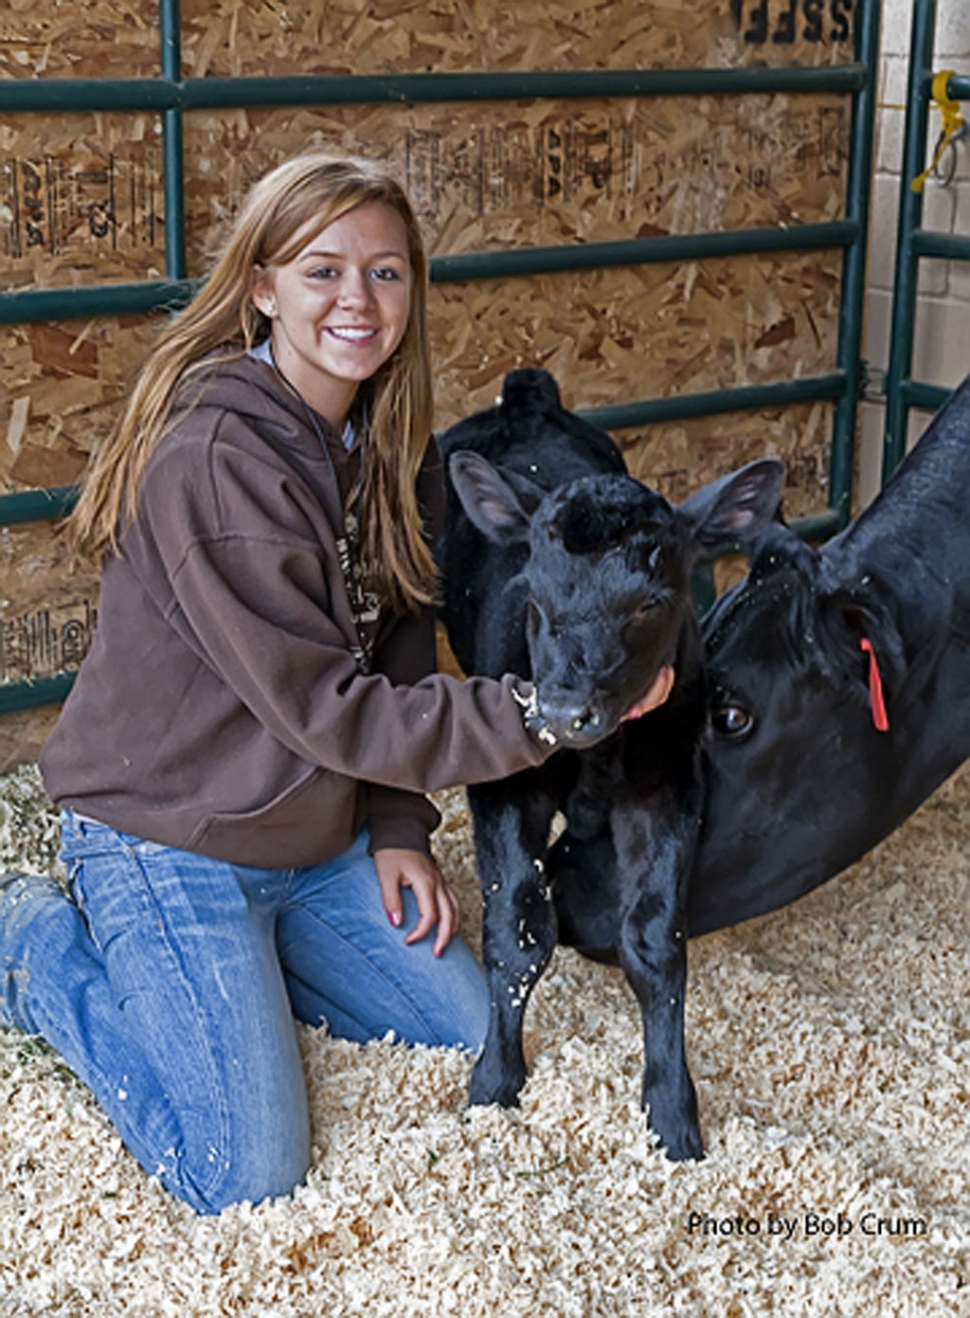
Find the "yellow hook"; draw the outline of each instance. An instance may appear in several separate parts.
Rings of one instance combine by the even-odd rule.
[[[956,76],[954,71],[946,70],[935,74],[931,88],[931,95],[941,111],[942,119],[941,132],[937,144],[933,159],[928,169],[912,181],[911,186],[914,193],[921,194],[928,178],[938,165],[948,145],[964,124],[957,102],[949,97],[947,90],[950,78]]]

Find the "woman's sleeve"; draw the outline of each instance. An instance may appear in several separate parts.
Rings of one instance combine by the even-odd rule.
[[[502,777],[541,763],[549,753],[526,728],[512,688],[513,677],[459,679],[437,672],[410,684],[404,672],[362,674],[336,621],[340,574],[324,551],[310,501],[294,495],[292,482],[267,465],[233,453],[218,473],[176,460],[159,464],[138,516],[157,569],[146,563],[147,574],[165,585],[157,600],[171,625],[271,734],[304,760],[357,779],[418,793]]]
[[[213,541],[195,542],[186,552],[172,579],[175,594],[170,619],[270,733],[304,759],[348,776],[418,792],[433,791],[458,784],[499,778],[542,762],[546,753],[526,729],[509,678],[460,680],[438,672],[413,685],[395,685],[385,673],[362,674],[336,626],[314,600],[323,588],[317,556],[289,542],[225,535]]]
[[[367,805],[365,821],[370,833],[369,850],[371,854],[378,850],[389,848],[399,848],[431,854],[430,836],[440,823],[440,812],[425,795],[370,783],[366,785]]]

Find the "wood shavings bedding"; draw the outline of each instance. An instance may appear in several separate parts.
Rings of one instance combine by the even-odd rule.
[[[970,775],[954,778],[898,833],[858,866],[790,909],[691,944],[688,1043],[708,1152],[705,1163],[670,1165],[655,1149],[637,1105],[641,1043],[636,1004],[620,974],[560,949],[530,1004],[525,1037],[533,1069],[518,1112],[464,1108],[471,1060],[454,1050],[401,1047],[385,1040],[363,1048],[300,1028],[313,1113],[315,1146],[311,1175],[290,1199],[231,1208],[215,1219],[200,1219],[142,1175],[88,1094],[43,1044],[0,1030],[0,1313],[35,1318],[175,1317],[327,1318],[519,1318],[789,1315],[956,1315],[970,1313],[970,1111],[967,1092],[970,1016],[967,1000]],[[33,768],[0,779],[0,852],[4,865],[53,871],[56,827]],[[458,792],[442,794],[437,855],[458,889],[471,942],[479,903],[467,814]]]

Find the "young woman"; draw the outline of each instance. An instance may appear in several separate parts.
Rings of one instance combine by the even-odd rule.
[[[443,493],[431,428],[431,382],[425,323],[426,262],[414,215],[399,185],[374,165],[309,153],[279,166],[252,189],[223,252],[196,299],[168,326],[140,376],[117,431],[96,456],[70,527],[77,550],[103,562],[98,632],[40,762],[47,789],[62,810],[69,893],[39,876],[8,877],[0,894],[0,945],[5,991],[0,1020],[45,1036],[90,1087],[143,1167],[201,1213],[290,1191],[304,1176],[311,1156],[307,1101],[292,1015],[355,1041],[384,1036],[478,1048],[489,1012],[481,970],[456,932],[457,908],[428,851],[437,813],[422,793],[536,766],[550,751],[524,714],[530,692],[514,679],[460,681],[434,672],[432,533]]]

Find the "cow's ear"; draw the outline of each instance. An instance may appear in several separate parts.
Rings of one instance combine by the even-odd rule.
[[[837,587],[820,593],[818,617],[829,642],[827,648],[831,656],[838,656],[838,669],[849,676],[860,696],[872,702],[874,689],[880,689],[886,702],[898,691],[905,678],[907,665],[902,637],[892,613],[875,597]]]
[[[531,519],[516,490],[485,458],[471,450],[461,449],[451,454],[448,465],[449,477],[468,518],[487,538],[499,545],[510,545],[524,542],[528,538]]]
[[[759,459],[734,472],[707,485],[681,505],[679,510],[689,521],[695,542],[698,546],[709,549],[734,543],[744,543],[759,535],[776,514],[783,490],[785,474],[783,464],[775,459]]]

